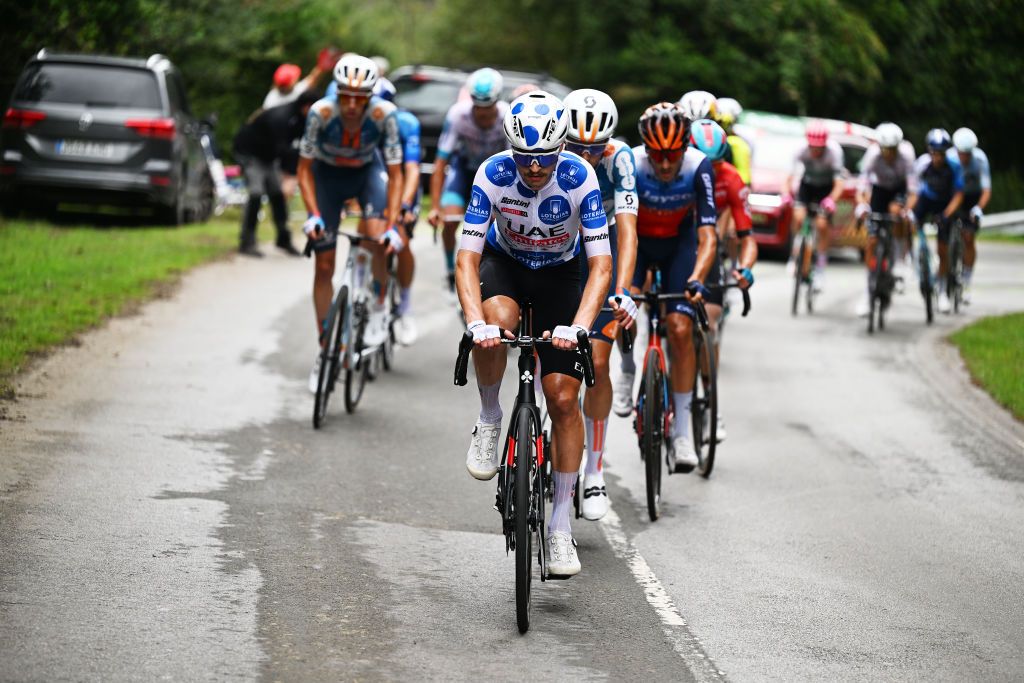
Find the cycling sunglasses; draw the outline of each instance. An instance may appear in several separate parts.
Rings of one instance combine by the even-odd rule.
[[[513,160],[517,166],[528,168],[536,161],[541,168],[547,168],[554,165],[557,161],[559,156],[559,151],[547,153],[527,153],[513,152],[512,155]]]
[[[580,155],[586,154],[592,156],[598,156],[603,155],[608,143],[601,142],[603,143],[587,145],[580,143],[570,142],[566,142],[565,147],[567,151]]]
[[[675,163],[681,159],[685,151],[684,147],[670,150],[657,150],[650,147],[646,147],[647,157],[655,163],[660,163],[666,160],[671,163]]]

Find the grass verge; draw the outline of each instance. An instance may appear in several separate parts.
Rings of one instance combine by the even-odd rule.
[[[0,396],[12,395],[11,380],[32,355],[68,341],[81,332],[151,296],[189,268],[231,252],[237,246],[238,216],[227,214],[208,223],[180,228],[57,226],[46,222],[0,220],[0,339]]]
[[[959,349],[971,374],[977,383],[988,391],[998,402],[1007,407],[1018,420],[1024,420],[1024,312],[997,317],[985,318],[951,335],[950,339]]]

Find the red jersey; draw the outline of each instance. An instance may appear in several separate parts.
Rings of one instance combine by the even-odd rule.
[[[717,212],[720,217],[726,208],[731,208],[736,230],[738,232],[752,230],[752,221],[747,202],[749,190],[735,167],[728,162],[722,161],[714,164],[715,188],[715,200]]]

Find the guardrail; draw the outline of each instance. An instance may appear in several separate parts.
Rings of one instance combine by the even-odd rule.
[[[982,216],[981,227],[984,231],[993,232],[1010,235],[1024,235],[1024,210],[993,214]]]

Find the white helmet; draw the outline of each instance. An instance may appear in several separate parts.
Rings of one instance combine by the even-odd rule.
[[[718,98],[715,104],[717,111],[717,115],[716,119],[719,124],[727,128],[736,123],[743,110],[739,102],[733,98]]]
[[[553,152],[559,148],[566,139],[569,117],[565,114],[565,104],[553,95],[542,90],[536,90],[521,96],[513,101],[506,112],[503,123],[504,131],[513,151],[531,153]]]
[[[384,56],[377,55],[370,58],[377,66],[379,75],[382,77],[388,73],[390,69],[390,61]]]
[[[961,127],[954,132],[952,138],[953,145],[958,151],[966,154],[973,152],[978,143],[977,135],[970,129],[965,127]]]
[[[894,123],[888,122],[883,122],[877,127],[876,132],[879,146],[885,148],[893,148],[898,147],[904,138],[902,129]]]
[[[564,102],[569,118],[567,136],[569,140],[589,144],[605,142],[614,134],[618,119],[617,107],[611,97],[602,91],[591,89],[577,89],[566,95]]]
[[[716,97],[707,91],[696,90],[687,92],[680,98],[679,103],[683,110],[685,115],[693,121],[708,118],[714,118],[716,113]]]
[[[489,106],[494,104],[499,100],[503,87],[503,77],[497,70],[487,67],[473,72],[468,78],[466,84],[467,89],[474,104],[480,106]]]
[[[338,93],[361,94],[371,94],[379,78],[378,66],[370,59],[355,53],[347,53],[339,59],[334,68],[334,78],[338,85]]]

